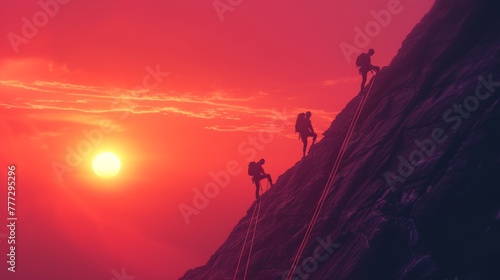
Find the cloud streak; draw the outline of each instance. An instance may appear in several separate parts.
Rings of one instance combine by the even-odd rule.
[[[109,87],[110,88],[46,81],[25,82],[16,80],[0,80],[0,86],[6,94],[0,95],[0,108],[32,110],[46,112],[64,112],[68,114],[98,115],[101,119],[117,113],[148,114],[173,114],[190,118],[208,120],[217,123],[209,123],[205,125],[205,129],[220,131],[239,131],[252,132],[265,130],[269,131],[269,120],[277,118],[277,113],[280,109],[262,107],[263,100],[267,98],[267,94],[256,93],[255,95],[239,96],[234,96],[223,91],[216,91],[202,95],[190,93],[164,92],[159,91],[152,94],[141,95],[139,91]],[[336,113],[328,112],[321,110],[314,110],[315,114],[318,118],[331,119]],[[296,109],[292,113],[279,117],[290,123],[295,118],[297,111],[302,109]],[[88,121],[80,121],[76,118],[67,118],[73,121],[88,124]],[[16,94],[8,93],[14,90]]]

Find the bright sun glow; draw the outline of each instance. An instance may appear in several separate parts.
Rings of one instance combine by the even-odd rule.
[[[92,164],[92,168],[96,175],[102,178],[111,178],[117,175],[118,172],[120,171],[121,165],[119,158],[112,153],[106,152],[100,154],[94,159]]]

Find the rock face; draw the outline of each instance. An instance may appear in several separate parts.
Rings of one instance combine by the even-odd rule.
[[[294,279],[500,279],[500,4],[499,0],[436,0],[434,7],[413,30],[392,62],[378,74],[347,149],[338,173],[298,264]],[[303,238],[361,97],[352,100],[334,121],[322,140],[313,147],[309,155],[279,177],[276,185],[261,197],[260,216],[247,279],[284,279]],[[252,213],[258,204],[254,203],[223,244],[204,266],[189,271],[180,279],[209,280],[232,279]],[[237,279],[243,279],[248,251],[248,242]]]

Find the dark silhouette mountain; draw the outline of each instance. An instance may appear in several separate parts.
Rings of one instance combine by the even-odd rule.
[[[435,5],[407,37],[393,61],[379,72],[346,152],[335,181],[304,250],[294,279],[500,279],[500,39],[500,0],[436,0]],[[290,268],[322,192],[361,97],[357,96],[337,116],[321,141],[312,147],[309,155],[279,177],[275,186],[261,197],[260,216],[247,279],[285,279],[284,275]],[[249,222],[256,203],[255,202],[205,266],[188,271],[181,280],[217,280],[232,279]],[[248,251],[246,249],[237,279],[242,279]]]

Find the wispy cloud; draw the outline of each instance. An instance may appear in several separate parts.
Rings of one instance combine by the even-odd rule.
[[[0,80],[0,87],[4,88],[3,92],[16,91],[16,94],[4,94],[0,95],[0,108],[33,110],[46,112],[66,112],[78,117],[73,118],[69,117],[65,120],[87,124],[95,124],[110,114],[129,112],[133,114],[174,114],[191,118],[210,120],[217,120],[216,124],[206,124],[205,129],[220,131],[269,131],[269,120],[278,118],[277,112],[282,110],[262,106],[269,94],[262,92],[236,96],[223,91],[216,91],[201,95],[200,94],[157,91],[153,93],[141,94],[137,90],[123,89],[112,87],[107,88],[103,87],[46,81],[25,82],[16,80]],[[332,118],[334,113],[319,110],[315,110],[315,115],[322,118]],[[289,122],[295,119],[296,111],[302,109],[297,109],[289,114],[278,117]],[[20,90],[22,94],[17,94]]]
[[[64,90],[74,90],[87,92],[106,93],[106,89],[102,87],[90,86],[77,85],[73,84],[56,82],[42,81],[35,81],[31,84],[39,88],[46,88],[50,89],[50,88],[59,90],[63,89]]]
[[[231,125],[225,126],[216,125],[210,126],[205,126],[205,129],[213,130],[217,131],[226,132],[233,132],[237,131],[244,132],[262,132],[275,133],[279,133],[282,131],[278,128],[279,127],[262,124],[258,124],[260,125],[256,125],[244,126],[245,125],[237,126],[236,125],[230,126]]]
[[[35,91],[42,92],[55,92],[52,90],[48,89],[44,89],[37,86],[33,86],[32,84],[14,80],[2,80],[1,82],[0,80],[0,85],[2,85],[10,87],[18,88]]]
[[[335,85],[339,83],[349,83],[357,80],[359,78],[353,77],[345,77],[347,78],[334,79],[324,80],[322,83],[323,86],[327,86],[326,87]]]

